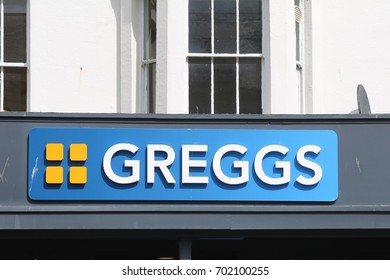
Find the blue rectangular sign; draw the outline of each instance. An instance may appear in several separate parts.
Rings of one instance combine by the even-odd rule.
[[[34,128],[29,132],[28,169],[28,194],[30,199],[40,201],[253,201],[276,202],[334,202],[338,197],[338,142],[336,132],[328,130],[275,130],[235,129],[169,129],[157,128],[151,129],[129,128]]]

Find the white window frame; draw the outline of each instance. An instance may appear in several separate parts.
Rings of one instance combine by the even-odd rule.
[[[304,114],[313,114],[313,62],[312,53],[313,55],[312,40],[313,36],[312,31],[313,24],[312,13],[312,0],[301,0],[302,21],[301,28],[301,59],[302,69],[301,92],[301,108],[302,108],[301,112]]]
[[[304,15],[303,11],[304,9],[303,4],[304,6],[304,1],[300,0],[295,0],[294,2],[295,16],[295,20],[298,25],[299,34],[300,35],[296,34],[296,44],[298,48],[296,51],[299,55],[299,59],[296,60],[297,82],[297,88],[299,96],[300,112],[300,113],[304,113],[304,106],[305,102],[303,92],[303,75],[304,71],[303,66],[303,48],[304,38],[303,40],[304,35],[303,33],[304,27],[303,29],[304,23]],[[299,11],[300,13],[300,18],[298,23],[297,21],[297,16],[298,18],[297,12]]]
[[[5,13],[4,4],[4,0],[0,0],[0,39],[0,112],[4,111],[4,99],[5,95],[4,90],[4,67],[15,68],[28,68],[28,61],[29,57],[28,46],[28,40],[29,12],[28,14],[29,8],[29,0],[26,1],[27,8],[26,17],[27,30],[26,39],[27,37],[26,44],[26,62],[23,63],[19,62],[5,62],[4,59],[4,11]],[[29,105],[28,107],[29,99],[29,91],[28,89],[29,79],[27,76],[27,82],[26,103],[27,101],[26,107],[28,112]],[[27,73],[28,76],[28,70]]]
[[[263,9],[264,13],[263,22],[263,49],[264,59],[263,82],[263,114],[300,114],[300,100],[296,85],[296,74],[295,25],[294,0],[263,0]]]
[[[234,58],[236,61],[236,99],[236,114],[240,114],[240,103],[239,84],[239,80],[240,76],[239,73],[240,69],[239,62],[240,58],[247,58],[262,59],[261,64],[263,64],[263,53],[240,54],[240,12],[239,8],[240,4],[240,0],[236,0],[236,53],[215,53],[215,38],[214,29],[215,23],[214,16],[215,18],[214,9],[215,0],[211,0],[211,53],[188,53],[187,57],[187,61],[191,58],[211,58],[211,114],[214,114],[214,78],[214,58]],[[262,81],[262,77],[260,77],[260,83]],[[262,15],[262,22],[264,18]]]

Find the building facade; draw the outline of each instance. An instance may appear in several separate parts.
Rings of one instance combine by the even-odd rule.
[[[390,24],[386,15],[390,8],[386,1],[377,0],[368,7],[364,1],[355,1],[352,7],[349,1],[267,1],[205,1],[198,0],[122,1],[118,0],[80,1],[3,1],[2,81],[1,109],[11,111],[48,112],[144,113],[182,114],[193,113],[336,114],[347,114],[356,109],[356,89],[358,84],[363,84],[368,93],[373,113],[385,113],[389,111],[386,92],[388,88],[389,56],[387,50],[390,43],[384,35]]]
[[[0,258],[187,258],[281,258],[342,256],[347,258],[377,256],[390,252],[390,247],[383,245],[379,251],[374,249],[389,239],[387,191],[386,152],[390,105],[388,93],[390,66],[390,41],[385,35],[390,26],[390,2],[383,0],[367,1],[251,0],[0,0],[0,112],[1,147],[0,152],[0,242],[14,244]],[[151,161],[153,168],[140,171],[139,163],[126,159],[120,169],[113,170],[106,163],[118,152],[130,152],[141,160]],[[358,84],[365,86],[373,116],[356,116]],[[250,166],[245,156],[252,143],[254,130],[271,141],[255,153]],[[216,164],[231,152],[243,161],[235,161],[229,172]],[[119,191],[138,187],[152,190],[162,188],[162,193],[118,195]],[[188,189],[207,189],[210,181],[219,193],[181,196]],[[110,190],[115,194],[81,192],[91,182]],[[266,199],[252,199],[252,193],[244,190],[248,186],[262,186]],[[258,162],[277,159],[274,167],[264,171]],[[135,143],[115,143],[132,132]],[[117,175],[132,167],[133,176]],[[334,240],[343,242],[344,246],[332,248]],[[209,149],[217,155],[203,160]],[[311,197],[311,192],[322,188],[326,191]],[[194,136],[187,136],[193,128],[200,133]],[[276,196],[268,185],[277,185]],[[293,149],[297,157],[286,158]],[[292,188],[293,198],[284,196]],[[136,170],[147,179],[136,177]],[[157,158],[162,153],[167,155],[165,159]],[[163,173],[155,177],[154,169]],[[179,182],[175,176],[186,178]]]

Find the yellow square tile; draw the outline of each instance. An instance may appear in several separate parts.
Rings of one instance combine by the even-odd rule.
[[[49,166],[51,167],[46,167],[46,169],[45,180],[47,184],[62,184],[63,182],[63,169],[62,167],[54,166]]]
[[[69,180],[71,184],[86,184],[87,182],[87,168],[83,166],[79,167],[70,167],[70,169]]]
[[[63,144],[57,143],[50,143],[46,145],[46,160],[51,161],[62,161],[64,157],[64,148]]]
[[[87,159],[87,145],[85,144],[71,144],[70,147],[70,160],[73,161],[86,161]]]

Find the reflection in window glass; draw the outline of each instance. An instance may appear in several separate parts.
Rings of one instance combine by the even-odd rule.
[[[214,112],[220,114],[228,113],[232,114],[236,114],[236,58],[216,58],[214,61],[214,70],[215,68],[214,77]]]
[[[146,4],[148,6],[145,10],[145,37],[144,35],[145,41],[145,59],[155,59],[156,57],[156,22],[157,18],[156,11],[156,0],[148,0]]]
[[[189,51],[193,53],[207,53],[211,52],[211,0],[190,0],[189,3]]]
[[[239,76],[240,108],[240,113],[245,114],[257,114],[262,113],[261,106],[261,79],[260,81],[261,73],[261,59],[253,59],[241,58],[239,64]]]
[[[26,62],[26,1],[14,0],[4,0],[4,62]]]
[[[246,0],[244,1],[240,1],[240,8],[239,6],[240,14],[240,26],[239,30],[240,34],[240,53],[261,53],[262,27],[262,23],[261,16],[262,18],[261,7],[261,1],[255,0]]]
[[[148,72],[148,82],[147,86],[148,98],[148,111],[149,113],[153,113],[157,110],[155,109],[156,99],[156,63],[152,63],[148,65],[147,64]]]
[[[146,103],[147,113],[155,113],[156,89],[156,43],[157,19],[156,0],[145,0],[145,4],[144,29],[144,63],[145,87],[147,99]]]
[[[9,111],[26,111],[26,104],[27,68],[10,68],[6,67],[8,68],[4,68],[4,81],[5,79],[4,88],[4,110]]]
[[[0,0],[0,1],[4,8],[0,14],[4,24],[1,28],[3,32],[0,43],[4,47],[1,48],[0,57],[2,65],[0,68],[0,111],[26,111],[27,105],[26,103],[27,99],[27,57],[26,44],[27,38],[26,29],[26,14],[27,0]]]
[[[189,99],[190,107],[189,109],[190,113],[211,113],[211,58],[189,58]]]
[[[214,9],[215,13],[214,28],[215,36],[215,53],[236,53],[236,39],[237,35],[236,12],[236,0],[215,0]]]

